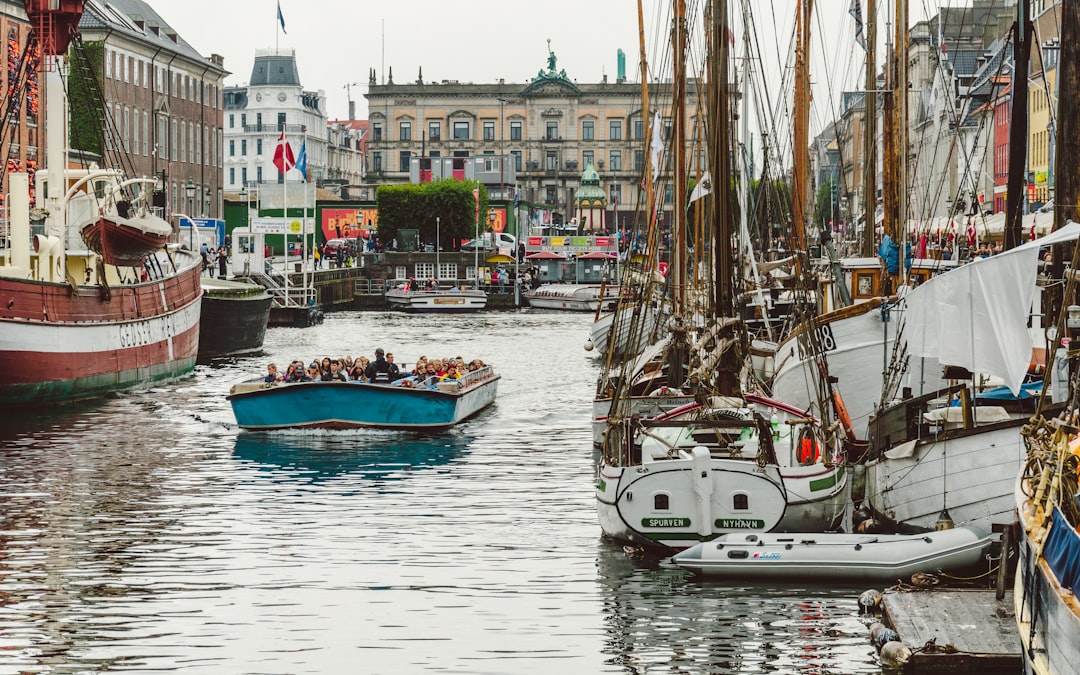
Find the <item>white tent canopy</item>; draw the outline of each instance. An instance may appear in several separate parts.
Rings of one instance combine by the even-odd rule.
[[[1074,241],[1080,236],[1080,224],[1070,222],[1066,227],[1045,237],[993,256],[976,260],[947,273],[936,276],[910,291],[906,298],[907,309],[906,328],[909,352],[914,355],[938,358],[939,362],[1001,377],[1014,394],[1018,393],[1030,362],[1032,345],[1027,325],[1034,294],[1039,248],[1050,244]]]

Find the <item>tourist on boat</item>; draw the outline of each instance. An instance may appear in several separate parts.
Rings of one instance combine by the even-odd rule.
[[[318,362],[311,362],[308,366],[306,374],[309,381],[317,382],[321,381],[321,369]]]
[[[391,352],[386,354],[386,359],[390,369],[389,376],[389,380],[393,382],[401,378],[402,375],[399,367],[394,362],[394,356]]]
[[[349,371],[350,380],[361,382],[368,382],[365,372],[370,362],[366,357],[361,356],[355,360],[353,367]]]
[[[331,359],[328,357],[323,357],[321,361],[320,370],[320,374],[325,378],[323,379],[328,379],[331,372]]]
[[[282,373],[277,373],[274,379],[269,386],[277,386],[282,385],[286,383],[286,379]]]
[[[329,381],[334,381],[347,382],[348,378],[346,374],[342,369],[340,360],[336,359],[331,361],[331,370],[329,378]]]
[[[366,368],[365,375],[371,383],[390,383],[390,363],[385,359],[385,351],[380,347],[375,350],[375,360]]]
[[[291,381],[295,372],[297,366],[295,361],[288,365],[284,375],[286,381]]]
[[[304,364],[302,360],[299,360],[293,363],[294,367],[292,371],[292,375],[286,378],[288,382],[301,382],[305,381],[306,372]]]
[[[267,374],[264,378],[264,383],[270,384],[274,382],[275,378],[277,375],[277,367],[275,363],[269,363],[267,366]]]
[[[302,362],[294,374],[294,378],[292,381],[299,383],[312,382],[313,378],[309,370],[305,368]]]

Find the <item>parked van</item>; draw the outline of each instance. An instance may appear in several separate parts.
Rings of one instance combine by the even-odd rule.
[[[462,250],[467,251],[478,250],[482,252],[489,252],[494,250],[505,255],[512,256],[516,255],[517,245],[517,241],[514,236],[504,232],[496,233],[487,232],[480,236],[479,239],[469,241],[462,244]]]

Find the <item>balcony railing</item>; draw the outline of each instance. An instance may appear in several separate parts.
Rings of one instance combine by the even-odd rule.
[[[243,130],[247,133],[280,133],[283,125],[285,133],[303,133],[306,129],[305,125],[295,124],[277,125],[259,124],[253,125],[244,125]]]

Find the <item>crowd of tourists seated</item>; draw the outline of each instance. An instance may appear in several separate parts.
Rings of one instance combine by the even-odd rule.
[[[469,373],[483,368],[485,364],[479,358],[467,362],[460,356],[442,359],[420,356],[412,369],[403,369],[396,364],[392,353],[385,353],[382,348],[376,348],[374,361],[362,356],[354,360],[351,356],[340,358],[324,357],[320,360],[312,361],[305,367],[304,360],[292,360],[284,372],[280,372],[275,362],[267,365],[267,373],[263,380],[266,386],[275,386],[289,383],[338,381],[383,384],[395,384],[399,386],[436,388],[440,381],[459,380]]]

